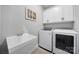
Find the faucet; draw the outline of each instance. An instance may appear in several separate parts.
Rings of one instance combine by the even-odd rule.
[[[17,36],[22,36],[24,34],[22,33],[18,33]]]

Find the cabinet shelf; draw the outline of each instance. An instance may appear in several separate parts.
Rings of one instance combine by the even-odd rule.
[[[47,24],[54,24],[63,23],[67,23],[71,22],[74,23],[74,21],[62,21],[60,22],[53,22],[43,23],[44,25]]]

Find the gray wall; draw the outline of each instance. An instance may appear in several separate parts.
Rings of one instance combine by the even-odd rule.
[[[34,6],[29,5],[31,6],[24,6],[27,8],[33,10],[31,11],[35,11],[37,16],[36,17],[36,21],[32,21],[26,20],[24,22],[24,27],[23,28],[25,32],[27,32],[28,32],[32,34],[37,35],[39,30],[43,28],[42,19],[42,15],[43,11],[41,6],[37,5],[39,6],[32,5]],[[26,31],[26,30],[27,30],[27,31]]]
[[[8,50],[6,40],[4,40],[3,33],[3,26],[2,13],[2,6],[0,4],[0,54],[7,53],[8,53]]]
[[[27,32],[32,34],[37,35],[38,31],[43,28],[42,23],[42,10],[41,6],[37,6],[33,5],[34,6],[29,5],[31,6],[27,5],[29,6],[3,6],[2,10],[3,8],[2,12],[4,13],[2,13],[3,19],[3,24],[4,36],[7,36],[5,37],[15,35],[22,32]],[[30,9],[36,12],[37,13],[37,17],[36,22],[27,20],[25,20],[25,7]]]
[[[2,6],[0,6],[0,46],[2,42],[2,16],[1,13],[2,15],[1,9],[2,11]]]
[[[74,21],[75,19],[74,26],[74,30],[78,32],[79,32],[79,5],[75,5],[77,6],[74,6]]]
[[[47,29],[51,29],[49,28],[56,29],[73,29],[74,22],[66,22],[62,23],[54,23],[44,24],[44,28]]]
[[[2,16],[3,20],[2,18],[3,22],[3,29],[4,35],[5,37],[14,35],[19,33],[22,32],[23,20],[24,19],[23,16],[23,12],[21,11],[22,7],[20,6],[3,6],[2,9]]]

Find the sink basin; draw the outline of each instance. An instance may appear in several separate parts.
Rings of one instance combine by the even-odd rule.
[[[16,53],[30,53],[35,46],[36,48],[37,42],[37,36],[36,36],[26,33],[23,34],[18,36],[17,35],[15,36],[11,36],[6,38],[8,47],[9,53],[15,54]]]
[[[37,37],[26,33],[23,34],[18,36],[17,35],[15,36],[8,37],[7,40],[9,47],[10,48],[14,47],[18,45],[30,40],[30,39]],[[29,39],[29,40],[28,40],[28,39]]]

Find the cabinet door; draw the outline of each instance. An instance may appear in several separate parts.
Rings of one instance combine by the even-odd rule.
[[[69,5],[65,5],[64,7],[63,5],[62,12],[62,17],[64,17],[64,21],[73,21],[73,6]]]
[[[44,11],[43,16],[44,23],[46,22],[49,23],[53,22],[51,23],[56,22],[60,22],[61,21],[62,11],[61,7],[57,6],[55,7],[51,7],[53,8],[47,9],[48,10]]]

